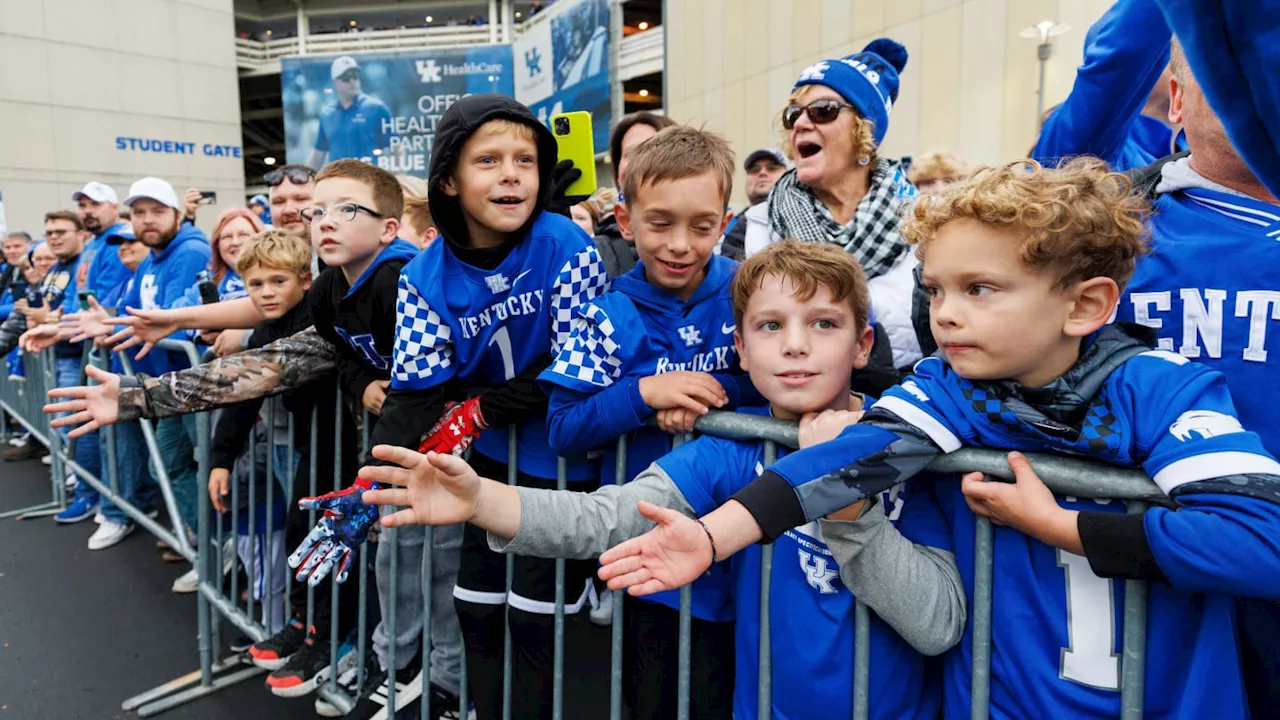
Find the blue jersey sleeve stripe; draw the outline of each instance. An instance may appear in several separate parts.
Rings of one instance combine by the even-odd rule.
[[[400,275],[397,304],[397,325],[394,349],[394,368],[393,379],[398,386],[425,387],[424,381],[434,375],[439,375],[451,368],[453,355],[451,340],[453,331],[430,306],[405,275]]]
[[[905,400],[891,395],[887,395],[880,398],[874,406],[878,409],[887,410],[925,433],[945,453],[949,453],[959,449],[962,444],[959,438],[937,419],[925,411]]]
[[[1173,462],[1158,471],[1153,478],[1157,485],[1167,494],[1171,495],[1176,488],[1184,484],[1233,475],[1254,474],[1280,475],[1280,463],[1269,457],[1260,454],[1238,451],[1226,451],[1196,455]]]

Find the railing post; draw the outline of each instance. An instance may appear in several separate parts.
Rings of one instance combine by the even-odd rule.
[[[769,718],[773,717],[772,706],[771,624],[770,609],[770,601],[772,570],[772,564],[774,545],[770,543],[761,547],[759,641],[758,674],[759,688],[757,718]],[[776,445],[771,441],[766,441],[764,451],[764,463],[766,467],[776,462]]]
[[[993,582],[993,532],[989,519],[977,515],[975,527],[974,580],[974,596],[972,622],[972,664],[971,719],[976,720],[986,720],[989,714],[991,631],[991,613]]]
[[[304,2],[298,2],[296,14],[297,30],[297,55],[302,56],[307,55],[307,40],[309,32],[309,20],[305,10],[305,6]]]
[[[1140,580],[1125,580],[1125,596],[1123,610],[1123,637],[1121,669],[1121,720],[1140,720],[1143,716],[1145,681],[1145,664],[1148,591],[1147,584]],[[1140,514],[1146,510],[1146,503],[1139,501],[1130,501],[1127,505],[1127,513]]]
[[[622,684],[624,656],[622,651],[624,630],[624,617],[623,619],[625,591],[613,592],[613,613],[611,631],[610,710],[610,720],[622,720]],[[615,481],[625,477],[627,465],[627,435],[623,434],[618,438],[615,471]]]

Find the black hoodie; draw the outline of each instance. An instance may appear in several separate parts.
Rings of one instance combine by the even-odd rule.
[[[429,173],[429,204],[441,238],[459,261],[488,271],[496,268],[525,237],[539,215],[545,210],[552,192],[552,179],[558,155],[557,145],[552,134],[525,106],[506,96],[494,94],[466,96],[450,106],[438,124]],[[493,248],[472,248],[463,209],[458,198],[444,193],[442,186],[454,173],[463,145],[482,124],[497,119],[506,119],[534,129],[537,147],[540,185],[535,207],[528,221],[501,245]],[[479,396],[482,415],[491,427],[504,427],[532,413],[545,412],[548,398],[537,385],[536,378],[552,359],[548,357],[506,382],[487,387],[460,387],[451,381],[425,390],[391,390],[383,407],[383,420],[374,429],[370,445],[387,444],[416,449],[424,435],[440,417],[445,402]]]

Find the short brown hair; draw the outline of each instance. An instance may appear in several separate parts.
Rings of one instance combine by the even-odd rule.
[[[404,203],[403,214],[408,217],[408,222],[418,234],[425,234],[427,230],[437,227],[432,216],[428,200],[426,196],[413,196],[406,199]]]
[[[45,215],[44,220],[45,224],[51,221],[62,220],[68,221],[74,224],[76,230],[80,231],[84,230],[83,222],[76,211],[65,210],[49,211]]]
[[[1170,49],[1170,53],[1168,66],[1171,73],[1181,81],[1185,82],[1188,66],[1184,52],[1180,42],[1176,36],[1171,38]]]
[[[352,159],[339,159],[326,164],[315,178],[316,182],[332,178],[347,178],[369,185],[373,195],[374,209],[385,218],[399,219],[403,213],[403,192],[400,184],[394,175],[385,170],[360,160]]]
[[[877,158],[877,146],[874,139],[874,122],[858,113],[856,109],[850,107],[849,111],[853,116],[854,120],[853,133],[853,146],[855,158],[867,157],[870,162],[874,162]],[[788,106],[793,103],[800,103],[813,85],[804,85],[793,90],[788,99],[787,103],[778,112],[777,119],[780,136],[781,147],[787,157],[794,162],[796,158],[796,151],[791,139],[792,132],[782,127],[782,116]]]
[[[636,199],[641,188],[665,181],[678,180],[708,172],[716,179],[722,194],[724,206],[721,210],[727,208],[732,189],[732,181],[735,162],[733,150],[719,134],[686,126],[678,125],[667,128],[636,146],[629,160],[628,172],[623,182],[622,192],[628,204]]]
[[[1122,289],[1132,274],[1138,257],[1148,251],[1146,221],[1151,208],[1145,199],[1131,193],[1131,184],[1124,175],[1109,171],[1105,163],[1095,158],[1077,158],[1051,171],[1030,160],[979,169],[967,183],[950,188],[940,195],[918,198],[900,233],[917,247],[917,255],[924,259],[928,246],[942,226],[955,220],[968,218],[994,228],[1014,231],[1024,236],[1019,251],[1022,262],[1035,272],[1049,272],[1060,289],[1094,277],[1109,277]]]
[[[614,128],[610,137],[610,157],[613,170],[615,185],[618,183],[617,172],[621,160],[623,139],[629,130],[638,125],[646,125],[658,132],[678,124],[668,116],[645,111],[638,111],[626,115],[620,119]]]
[[[238,273],[242,276],[255,267],[259,267],[297,273],[300,277],[310,272],[311,262],[311,249],[307,240],[278,229],[269,229],[257,233],[246,241],[236,261]]]
[[[801,301],[808,301],[822,288],[829,290],[835,302],[848,302],[860,331],[869,324],[870,300],[866,277],[858,262],[847,252],[831,244],[788,240],[772,244],[743,262],[734,275],[731,292],[735,321],[741,327],[750,298],[760,289],[766,276],[776,276],[789,280],[794,288],[795,296]]]

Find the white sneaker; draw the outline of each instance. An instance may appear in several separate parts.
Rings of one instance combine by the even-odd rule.
[[[80,481],[74,473],[69,473],[64,481],[64,486],[68,492],[74,491]]]
[[[99,509],[94,516],[94,520],[95,524],[102,525],[105,521],[105,517]]]
[[[599,593],[597,604],[591,607],[589,611],[589,618],[592,623],[598,626],[608,626],[612,624],[613,610],[613,590],[606,589]]]
[[[40,460],[43,465],[47,466],[51,466],[51,455],[43,455]]]
[[[132,533],[136,526],[131,523],[115,523],[104,518],[100,525],[88,541],[88,550],[101,550],[115,545]]]
[[[172,592],[180,594],[186,594],[193,593],[197,590],[199,581],[197,568],[193,567],[188,572],[176,579],[173,583],[171,588]]]
[[[30,433],[28,432],[9,439],[8,444],[13,447],[20,447],[26,444],[30,437]]]

